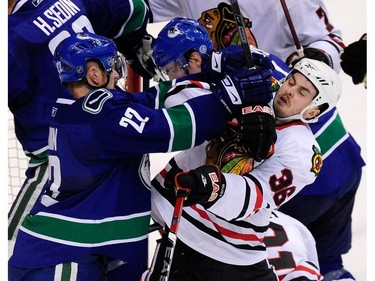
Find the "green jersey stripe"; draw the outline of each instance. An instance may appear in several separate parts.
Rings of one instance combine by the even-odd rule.
[[[181,105],[166,109],[172,123],[174,133],[174,137],[172,145],[172,151],[184,150],[192,147],[193,142],[193,126],[192,117],[189,111],[184,105]],[[192,136],[190,138],[186,137],[188,135]]]
[[[347,134],[347,132],[343,125],[342,121],[339,115],[336,115],[336,116],[329,124],[326,128],[319,136],[315,136],[317,141],[320,146],[322,155],[323,155],[328,151]]]
[[[138,29],[142,26],[146,15],[147,7],[144,2],[143,0],[136,0],[132,1],[133,5],[133,9],[131,17],[127,22],[125,27],[123,33],[126,34],[133,32]]]
[[[138,239],[140,237],[148,234],[150,219],[150,214],[143,214],[140,216],[123,219],[119,219],[115,217],[110,220],[91,221],[84,223],[71,218],[72,220],[68,217],[65,218],[59,217],[60,218],[41,215],[27,216],[21,226],[30,234],[36,236],[44,235],[46,239],[65,241],[69,244],[71,242],[85,244],[97,244],[114,240],[125,240]]]

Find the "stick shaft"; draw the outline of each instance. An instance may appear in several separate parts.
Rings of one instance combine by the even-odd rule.
[[[290,16],[288,8],[286,3],[285,0],[280,0],[284,13],[285,16],[290,30],[295,44],[297,49],[297,53],[300,58],[301,58],[304,56],[303,49],[300,43],[292,20]]]
[[[241,43],[244,52],[246,63],[247,68],[251,68],[255,66],[249,44],[248,38],[246,33],[245,26],[242,14],[240,10],[239,5],[237,0],[230,0],[231,5],[233,10],[233,13],[236,25],[239,35]]]
[[[145,280],[150,281],[160,281],[158,280],[168,281],[170,275],[173,258],[177,240],[177,235],[178,229],[182,214],[184,202],[186,195],[183,191],[182,194],[178,194],[174,207],[172,218],[171,225],[166,237],[162,238],[162,242],[158,246],[151,266],[152,270],[151,274],[148,274]]]

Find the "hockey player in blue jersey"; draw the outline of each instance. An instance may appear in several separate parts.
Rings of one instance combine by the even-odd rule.
[[[114,39],[120,51],[125,54],[128,60],[132,60],[134,69],[144,76],[149,75],[139,65],[135,51],[142,50],[140,45],[146,32],[146,26],[148,19],[148,10],[143,0],[45,0],[41,1],[23,0],[8,0],[8,107],[14,116],[16,136],[29,160],[29,166],[26,172],[26,179],[22,188],[12,206],[9,215],[8,240],[15,240],[20,222],[33,205],[40,192],[42,187],[46,180],[48,135],[48,115],[58,95],[66,93],[66,89],[60,85],[58,76],[52,61],[52,55],[58,43],[71,34],[82,31],[90,31]]]
[[[176,17],[166,24],[155,39],[153,46],[152,58],[156,66],[156,71],[162,80],[181,79],[187,75],[196,79],[211,82],[215,82],[224,78],[227,73],[232,73],[245,67],[245,58],[243,50],[241,46],[234,45],[217,52],[213,52],[213,45],[208,33],[203,26],[196,21],[188,18]],[[260,160],[266,158],[275,137],[274,122],[274,118],[266,113],[258,112],[252,116],[254,125],[247,128],[252,131],[241,135],[242,140],[245,138],[253,158]],[[278,80],[283,78],[289,73],[289,67],[282,61],[278,57],[255,48],[251,48],[253,60],[255,64],[267,66],[273,70],[273,77]]]
[[[215,87],[203,82],[186,80],[182,82],[167,81],[142,93],[128,93],[114,87],[116,80],[122,76],[124,66],[113,41],[91,33],[79,33],[69,37],[57,46],[54,57],[61,81],[69,90],[71,97],[58,98],[50,114],[51,118],[49,130],[49,178],[40,197],[20,228],[13,253],[9,261],[9,280],[36,280],[40,281],[61,280],[69,273],[71,280],[100,280],[101,266],[105,264],[107,271],[107,280],[138,280],[147,265],[147,241],[150,218],[150,177],[148,152],[169,152],[191,148],[224,131],[226,127],[226,121],[245,104],[270,100],[272,96],[274,82],[271,70],[264,67],[240,71],[238,77],[233,75],[226,78],[233,83],[229,90],[223,83]],[[175,102],[181,92],[187,94],[190,98],[173,107],[168,106]],[[113,259],[119,266],[111,270]],[[231,101],[233,92],[237,101]]]

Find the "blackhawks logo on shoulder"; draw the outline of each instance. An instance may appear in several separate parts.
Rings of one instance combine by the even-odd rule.
[[[314,153],[312,159],[312,168],[309,170],[312,172],[317,176],[321,169],[323,165],[323,161],[321,153],[319,148],[314,145],[313,145],[312,149]]]

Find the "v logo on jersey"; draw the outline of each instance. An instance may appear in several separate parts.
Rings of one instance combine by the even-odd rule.
[[[102,109],[105,102],[109,99],[113,97],[112,93],[105,89],[95,89],[87,95],[86,96],[82,104],[82,109],[87,112],[94,114],[99,114]]]
[[[225,88],[232,103],[233,104],[238,104],[238,105],[242,104],[242,101],[238,92],[233,82],[229,76],[226,76],[225,78],[221,80],[221,82]]]

